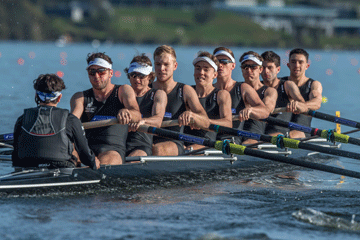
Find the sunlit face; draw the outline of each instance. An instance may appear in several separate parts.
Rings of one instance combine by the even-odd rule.
[[[218,71],[218,78],[223,78],[228,79],[226,78],[231,78],[232,71],[235,69],[235,65],[237,64],[231,62],[227,63],[222,63],[221,61],[223,60],[230,61],[232,60],[228,57],[224,55],[217,55],[216,57],[220,62],[219,67],[217,73]]]
[[[194,67],[194,78],[197,86],[198,85],[204,86],[208,85],[212,85],[213,81],[217,76],[218,74],[215,70],[209,63],[204,61],[199,61],[201,62],[197,62]]]
[[[129,77],[130,83],[132,87],[136,92],[139,91],[146,89],[147,89],[150,81],[150,75],[144,75],[140,73],[136,72],[133,72],[129,74]]]
[[[93,65],[88,68],[88,75],[91,83],[94,89],[99,90],[105,89],[111,82],[111,79],[113,75],[113,70],[111,69],[106,69],[105,71],[101,71],[105,68],[97,65]]]
[[[260,75],[262,71],[262,66],[260,66],[255,62],[251,60],[247,60],[241,64],[242,74],[245,80],[245,82],[251,82],[255,81],[260,80]]]
[[[305,76],[305,73],[309,66],[310,66],[307,61],[305,56],[302,54],[292,54],[287,65],[289,67],[290,71],[290,76],[297,77]]]
[[[154,58],[155,70],[157,81],[165,82],[173,77],[173,73],[177,68],[177,64],[175,57],[168,53],[165,53],[163,54]]]
[[[277,75],[280,71],[280,66],[278,67],[277,68],[274,62],[267,61],[263,61],[263,65],[262,63],[263,69],[261,73],[262,78],[264,81],[265,82],[270,83],[274,82],[277,77]]]

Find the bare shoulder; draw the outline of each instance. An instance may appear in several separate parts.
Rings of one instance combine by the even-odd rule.
[[[78,101],[83,101],[84,97],[84,96],[83,92],[76,92],[71,98],[71,103],[80,102]]]
[[[273,96],[277,96],[278,94],[276,89],[272,87],[268,87],[266,90],[266,94]]]
[[[218,93],[218,98],[221,99],[226,99],[231,98],[230,93],[226,90],[219,90]]]
[[[165,91],[160,89],[156,90],[155,94],[155,98],[161,98],[159,99],[167,98],[167,95]]]

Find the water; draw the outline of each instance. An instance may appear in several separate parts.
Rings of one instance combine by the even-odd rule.
[[[283,166],[276,163],[266,162],[261,173],[255,169],[251,173],[239,171],[219,172],[215,174],[183,176],[172,178],[147,180],[142,182],[119,180],[118,187],[97,186],[84,192],[75,190],[49,193],[41,192],[25,195],[2,195],[0,199],[0,239],[263,239],[353,239],[360,238],[359,225],[360,219],[359,190],[359,180],[327,173]],[[61,73],[67,87],[59,107],[68,108],[71,95],[91,87],[86,72],[86,54],[95,51],[105,52],[112,58],[115,74],[113,82],[117,84],[129,83],[123,72],[134,55],[144,52],[151,57],[156,46],[124,45],[101,45],[96,50],[89,44],[75,44],[59,48],[53,43],[0,42],[0,100],[1,118],[0,133],[12,132],[15,121],[24,108],[35,106],[32,82],[41,73]],[[320,81],[324,88],[323,94],[329,100],[322,105],[321,111],[332,114],[339,109],[342,117],[359,121],[358,93],[359,89],[359,52],[319,51],[309,50],[311,65],[307,72],[308,76]],[[177,54],[179,66],[175,73],[175,80],[189,84],[193,84],[192,60],[199,50],[213,51],[211,47],[175,47]],[[331,158],[317,157],[319,162],[360,172],[359,161],[336,157]],[[286,64],[288,49],[272,49],[282,57],[282,69],[279,76],[290,75]],[[334,128],[334,124],[314,119],[313,126],[323,129]],[[254,49],[232,48],[237,60],[244,51],[254,50],[260,53],[269,49]],[[11,166],[6,163],[0,163],[0,173],[10,172]],[[238,66],[233,73],[233,79],[241,81],[241,72]],[[342,149],[358,152],[359,147],[342,144]],[[349,127],[343,127],[342,131],[349,131]],[[360,137],[357,132],[351,137]]]

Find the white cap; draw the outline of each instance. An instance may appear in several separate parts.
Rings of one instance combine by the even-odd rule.
[[[262,66],[262,61],[261,61],[255,56],[251,54],[247,55],[246,54],[241,62],[242,63],[248,60],[252,60],[253,61],[259,65]]]
[[[145,75],[149,75],[152,71],[152,66],[148,65],[149,64],[143,63],[134,62],[130,64],[129,68],[128,73],[134,72],[138,72]]]
[[[95,59],[89,62],[87,69],[91,66],[94,65],[95,65],[109,69],[112,69],[112,64],[111,64],[107,61],[105,59],[99,58],[95,58]]]
[[[223,55],[224,55],[230,58],[233,63],[235,63],[235,60],[233,56],[228,52],[223,50],[221,50],[217,51],[214,55],[214,56]]]
[[[218,66],[216,65],[214,61],[209,58],[205,56],[201,56],[203,57],[198,57],[193,60],[193,65],[195,66],[196,63],[202,61],[204,61],[210,64],[215,70],[216,71],[218,70]]]

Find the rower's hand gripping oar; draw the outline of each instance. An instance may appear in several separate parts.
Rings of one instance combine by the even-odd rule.
[[[360,154],[342,150],[311,144],[299,141],[300,140],[286,138],[280,135],[278,136],[273,136],[262,134],[253,133],[232,128],[225,127],[217,125],[210,124],[209,129],[219,133],[223,133],[234,136],[238,136],[245,137],[253,139],[260,141],[269,142],[281,148],[287,147],[297,149],[304,149],[334,155],[350,158],[352,158],[360,160]]]
[[[205,138],[198,137],[169,130],[165,129],[157,128],[145,125],[139,127],[139,131],[157,135],[162,137],[194,143],[214,148],[221,151],[226,154],[248,155],[250,156],[257,157],[290,164],[304,167],[317,170],[351,177],[360,179],[360,173],[358,172],[349,170],[326,165],[302,160],[298,160],[293,158],[269,153],[254,149],[248,148],[244,146],[230,143],[228,140],[222,141],[216,141]]]

